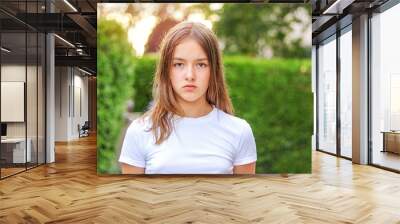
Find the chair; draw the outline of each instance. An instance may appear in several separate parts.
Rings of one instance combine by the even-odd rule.
[[[78,126],[79,138],[82,137],[87,137],[89,135],[89,131],[90,127],[89,121],[85,121],[84,125],[80,127],[79,123]]]

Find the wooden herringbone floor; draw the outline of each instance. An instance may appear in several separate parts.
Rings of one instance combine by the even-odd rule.
[[[271,175],[252,177],[162,177],[153,178],[125,176],[99,177],[96,173],[96,140],[92,137],[68,144],[58,144],[56,150],[56,163],[39,167],[1,181],[0,182],[0,223],[178,223],[374,223],[400,223],[400,175],[368,166],[353,165],[351,162],[318,152],[313,152],[313,175],[291,175],[287,177],[279,175]]]

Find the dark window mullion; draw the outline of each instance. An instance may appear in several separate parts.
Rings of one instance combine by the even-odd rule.
[[[44,34],[44,57],[43,55],[44,61],[44,69],[42,69],[42,80],[44,79],[44,136],[43,135],[44,141],[44,164],[47,163],[47,117],[47,46],[48,40],[47,42],[48,34],[46,31]],[[48,7],[50,3],[47,0],[43,3],[45,3],[45,13],[48,13]],[[44,72],[44,78],[43,77],[43,70]]]
[[[25,98],[24,103],[24,112],[25,130],[25,170],[27,170],[27,150],[28,146],[27,137],[27,95],[27,74],[28,56],[28,49],[27,51],[28,45],[28,27],[26,23],[25,24],[25,83],[24,94]],[[25,2],[25,21],[27,21],[27,0]]]
[[[340,56],[340,39],[341,33],[338,27],[336,34],[336,152],[337,156],[341,157],[341,123],[340,104],[341,100],[340,93],[341,71]]]
[[[37,59],[36,64],[36,116],[37,114],[36,119],[36,166],[40,165],[39,164],[39,136],[38,138],[39,132],[39,112],[38,107],[39,109],[39,93],[38,89],[39,87],[38,82],[39,70],[38,72],[39,62],[39,34],[40,33],[36,32],[36,55]],[[37,0],[36,3],[36,12],[39,13],[38,7],[39,3],[39,1]]]
[[[315,72],[316,76],[315,80],[316,84],[316,111],[315,109],[316,117],[316,149],[319,150],[319,70],[319,52],[318,54],[319,48],[319,44],[317,44],[316,47],[316,60],[315,64],[316,66]]]
[[[367,109],[368,107],[367,113],[367,117],[368,121],[367,126],[368,138],[367,136],[368,143],[367,148],[368,146],[368,154],[367,156],[368,164],[373,164],[372,141],[372,96],[371,98],[372,90],[371,76],[372,66],[371,60],[372,52],[372,40],[371,42],[372,36],[371,24],[372,16],[372,12],[370,11],[368,12],[367,29],[367,45],[368,49],[367,58],[367,64],[368,68],[367,71],[367,86],[368,84],[367,91]]]

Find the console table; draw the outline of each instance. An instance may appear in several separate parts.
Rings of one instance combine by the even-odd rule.
[[[26,155],[25,152],[25,138],[7,138],[5,139],[1,139],[1,159],[5,160],[6,163],[20,163],[31,162],[31,148],[32,142],[30,138],[27,138],[26,142],[28,143],[27,146]]]
[[[400,154],[400,131],[384,131],[380,133],[383,133],[383,148],[382,152],[390,152],[398,154]]]

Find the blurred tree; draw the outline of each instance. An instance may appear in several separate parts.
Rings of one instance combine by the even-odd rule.
[[[191,14],[195,13],[199,13],[203,15],[205,19],[209,19],[214,15],[216,15],[216,13],[210,9],[210,4],[206,3],[189,5],[183,4],[166,3],[164,4],[159,4],[153,13],[157,17],[158,21],[157,24],[150,35],[147,41],[145,48],[145,53],[154,53],[158,51],[162,39],[167,32],[174,26],[180,22],[188,19]],[[180,17],[177,16],[177,12],[180,12]]]
[[[161,43],[162,39],[164,36],[168,31],[170,29],[174,26],[180,22],[180,21],[175,20],[172,18],[167,18],[157,24],[150,35],[147,41],[145,48],[145,53],[153,53],[158,52],[160,43]]]
[[[143,17],[143,14],[141,9],[140,6],[136,6],[132,3],[126,7],[124,14],[125,13],[129,18],[129,27],[132,26],[139,20]]]
[[[252,56],[260,56],[295,57],[309,57],[311,52],[310,45],[302,43],[302,35],[295,37],[293,32],[295,26],[300,26],[302,33],[309,27],[311,20],[311,10],[309,6],[305,4],[225,4],[217,13],[220,18],[215,24],[213,28],[222,42],[224,47],[224,52],[228,54],[244,54]]]

